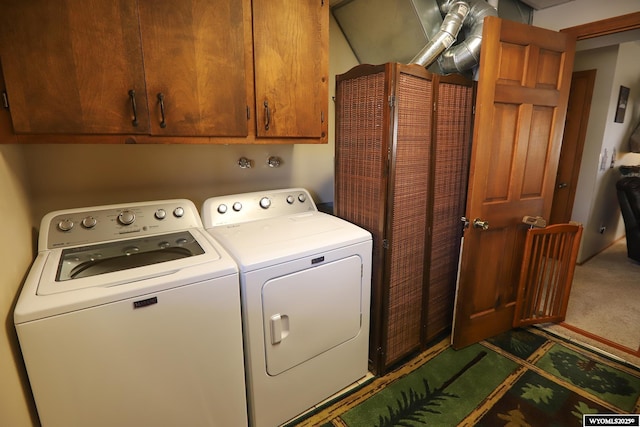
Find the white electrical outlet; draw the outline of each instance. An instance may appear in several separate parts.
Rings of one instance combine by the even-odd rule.
[[[600,166],[599,170],[601,171],[605,171],[607,169],[608,157],[608,150],[605,148],[603,153],[601,155],[600,162]]]

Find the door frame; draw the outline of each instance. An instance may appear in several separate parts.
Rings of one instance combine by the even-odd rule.
[[[551,212],[549,219],[549,224],[570,223],[572,214],[582,158],[592,100],[593,90],[595,84],[596,70],[592,69],[581,71],[573,71],[572,75],[569,100],[565,123],[560,156]],[[576,90],[585,89],[585,85],[587,90],[583,93],[577,93]],[[580,89],[575,88],[580,82],[584,82],[584,86],[580,84]],[[577,126],[568,124],[573,121]],[[562,178],[563,183],[559,182]]]
[[[640,29],[640,12],[635,12],[627,14],[575,26],[562,29],[559,31],[574,35],[577,41],[589,39],[623,32],[633,30]],[[570,325],[564,325],[565,327],[611,347],[624,351],[629,352],[617,344],[610,341],[604,337],[600,337],[589,333],[589,332],[570,327]],[[633,355],[640,356],[640,349]]]
[[[559,32],[564,32],[575,36],[577,41],[584,40],[617,33],[636,29],[640,29],[640,11],[628,14],[592,22],[562,29]]]

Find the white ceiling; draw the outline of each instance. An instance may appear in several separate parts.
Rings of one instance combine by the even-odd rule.
[[[531,7],[536,10],[544,9],[550,7],[556,6],[565,3],[567,3],[574,0],[518,0],[521,2]]]

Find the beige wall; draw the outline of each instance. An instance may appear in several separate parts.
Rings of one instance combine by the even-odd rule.
[[[26,186],[27,177],[20,145],[0,145],[0,222],[3,226],[2,235],[3,243],[0,247],[0,315],[3,321],[3,327],[0,336],[0,426],[25,427],[33,425],[30,413],[31,398],[13,324],[13,308],[26,273],[33,257],[31,214]]]

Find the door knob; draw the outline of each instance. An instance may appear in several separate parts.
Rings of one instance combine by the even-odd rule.
[[[489,228],[489,224],[488,221],[481,220],[480,218],[476,218],[473,222],[473,227],[477,229],[486,230],[490,229]]]
[[[564,182],[562,182],[557,185],[558,190],[559,189],[563,189],[568,187],[568,183]]]

